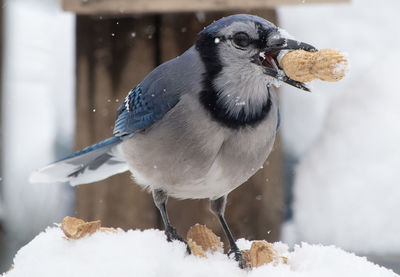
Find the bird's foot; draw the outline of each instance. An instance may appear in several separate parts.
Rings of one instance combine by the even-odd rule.
[[[168,226],[165,231],[165,233],[167,237],[167,241],[172,242],[173,240],[177,240],[182,242],[186,244],[186,246],[188,254],[191,254],[191,250],[187,242],[180,236],[175,228],[171,226]]]
[[[230,257],[233,253],[235,259],[238,263],[238,264],[241,269],[245,269],[244,268],[243,256],[241,252],[238,248],[232,248],[228,253],[228,257]]]

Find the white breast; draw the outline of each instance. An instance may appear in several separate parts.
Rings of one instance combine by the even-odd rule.
[[[275,136],[277,121],[277,104],[274,98],[272,108],[266,119],[255,128],[249,127],[238,130],[229,129],[212,120],[195,97],[188,95],[181,99],[180,103],[161,120],[143,134],[138,134],[123,143],[123,151],[133,176],[139,184],[150,189],[163,189],[171,196],[182,199],[191,198],[197,199],[202,198],[216,198],[228,193],[251,177],[263,164],[271,150]]]

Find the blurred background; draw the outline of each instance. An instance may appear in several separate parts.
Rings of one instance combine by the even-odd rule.
[[[1,69],[0,174],[0,272],[8,270],[18,249],[47,227],[60,222],[65,215],[72,215],[87,220],[101,219],[103,225],[124,228],[162,228],[161,220],[150,196],[135,185],[127,173],[112,177],[104,181],[73,188],[66,184],[31,184],[27,181],[32,171],[77,150],[111,135],[117,108],[130,90],[157,65],[182,53],[195,42],[199,30],[220,17],[236,13],[252,13],[272,21],[298,39],[320,48],[335,48],[348,53],[351,65],[348,75],[338,83],[311,82],[312,94],[286,86],[279,88],[282,119],[281,130],[273,151],[263,168],[245,184],[230,194],[226,215],[235,236],[250,239],[282,240],[292,246],[302,242],[335,245],[400,273],[400,91],[397,81],[399,77],[400,46],[400,3],[396,0],[377,1],[371,0],[248,0],[203,1],[119,0],[0,0]],[[171,199],[168,205],[171,220],[181,234],[185,234],[190,226],[197,222],[205,224],[221,234],[219,224],[208,210],[208,200],[175,201]]]

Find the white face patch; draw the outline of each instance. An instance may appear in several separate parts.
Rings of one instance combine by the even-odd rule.
[[[263,59],[268,59],[273,69],[279,72],[279,69],[275,61],[269,56],[259,50],[257,46],[253,44],[246,48],[241,48],[235,47],[234,42],[229,40],[223,42],[216,38],[214,42],[219,43],[218,48],[219,57],[223,67],[218,77],[214,79],[214,85],[215,89],[219,94],[219,100],[220,104],[224,105],[231,116],[236,117],[243,112],[251,116],[258,114],[268,99],[268,87],[274,86],[279,88],[281,81],[264,73],[263,67],[253,60],[259,57]],[[219,36],[230,37],[239,32],[243,32],[249,35],[252,40],[259,40],[258,26],[253,22],[249,21],[247,22],[236,22],[221,30],[218,34]]]
[[[266,75],[260,70],[258,65],[250,63],[244,64],[233,63],[233,64],[224,67],[220,75],[214,80],[214,84],[219,94],[219,100],[227,109],[232,117],[237,117],[242,110],[247,114],[252,115],[257,114],[268,99],[268,91],[267,84],[272,81],[273,78]]]

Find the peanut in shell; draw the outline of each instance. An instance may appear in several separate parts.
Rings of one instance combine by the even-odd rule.
[[[328,49],[324,49],[314,52],[310,52],[302,50],[295,50],[288,53],[283,56],[280,62],[280,65],[288,77],[296,81],[303,82],[309,82],[315,79],[332,82],[338,81],[343,78],[346,73],[348,66],[348,60],[346,56],[338,50]]]
[[[202,250],[206,252],[208,251],[213,252],[222,250],[223,245],[219,237],[217,236],[208,228],[204,225],[196,224],[194,226],[190,227],[190,228],[187,234],[187,241],[190,242],[194,242],[197,246],[201,247]]]
[[[64,233],[68,238],[73,239],[78,239],[83,237],[89,234],[93,234],[94,233],[98,230],[100,229],[101,224],[100,220],[90,222],[86,222],[80,219],[68,216],[63,219],[61,226],[61,228]]]
[[[276,263],[287,263],[287,258],[285,257],[281,257],[275,249],[273,245],[272,244],[265,241],[253,241],[251,247],[249,251],[249,256],[250,260],[249,262],[252,268],[258,267],[265,264],[273,262]]]

